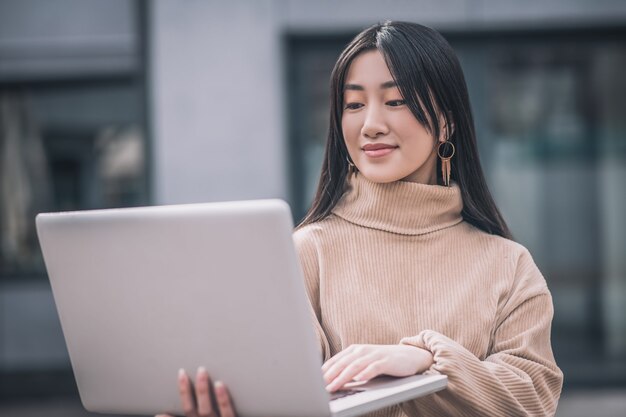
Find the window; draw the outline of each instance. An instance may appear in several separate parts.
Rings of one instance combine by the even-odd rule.
[[[0,251],[0,278],[5,279],[45,277],[45,271],[35,231],[34,216],[40,212],[131,206],[147,203],[146,153],[142,114],[141,87],[134,78],[116,78],[36,83],[0,86],[0,196],[0,220],[2,227]]]

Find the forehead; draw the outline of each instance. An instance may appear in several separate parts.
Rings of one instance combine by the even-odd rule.
[[[358,84],[367,87],[379,87],[380,84],[393,79],[382,54],[377,50],[371,50],[361,53],[354,58],[349,67],[346,77],[346,84]]]

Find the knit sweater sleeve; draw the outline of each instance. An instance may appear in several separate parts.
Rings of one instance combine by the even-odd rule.
[[[417,346],[433,353],[434,363],[426,373],[448,375],[448,388],[433,396],[405,403],[404,408],[408,415],[419,415],[419,410],[428,409],[435,414],[472,416],[478,415],[537,416],[554,415],[562,386],[563,375],[554,360],[550,340],[550,332],[553,310],[551,295],[541,274],[525,247],[517,261],[514,279],[507,295],[500,304],[490,340],[490,348],[487,357],[481,360],[463,346],[440,333],[426,329],[416,336],[402,339],[400,343]]]
[[[293,235],[294,243],[300,262],[303,274],[305,286],[309,301],[309,305],[311,312],[312,320],[319,343],[323,361],[330,359],[330,349],[328,340],[321,325],[322,322],[320,300],[320,279],[319,274],[320,270],[318,253],[312,233],[305,228],[297,230]]]

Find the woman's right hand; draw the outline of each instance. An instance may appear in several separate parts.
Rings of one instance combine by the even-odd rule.
[[[195,401],[189,378],[183,369],[179,370],[178,379],[179,392],[183,409],[185,413],[186,417],[235,417],[236,415],[227,388],[222,382],[218,381],[212,384],[207,371],[203,366],[197,369],[195,388]],[[173,417],[166,414],[160,414],[154,417]],[[215,396],[215,401],[213,401],[212,391]],[[217,410],[214,408],[217,404]]]

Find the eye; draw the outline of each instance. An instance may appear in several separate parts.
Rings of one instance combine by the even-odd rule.
[[[393,101],[388,101],[386,104],[392,107],[395,107],[400,106],[406,104],[405,100],[391,100]]]
[[[346,109],[350,109],[352,110],[360,108],[363,105],[360,103],[356,103],[352,102],[354,103],[347,103],[344,108]]]

